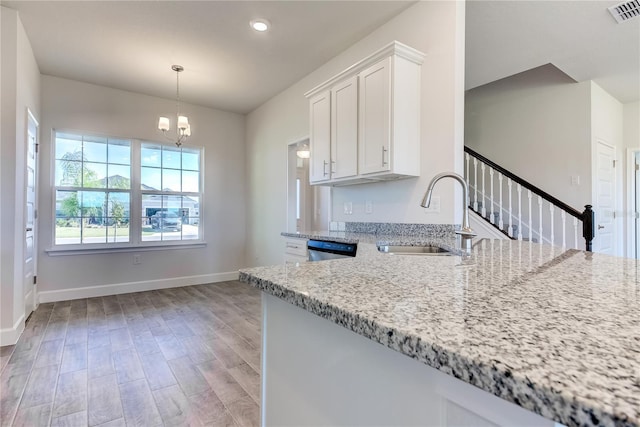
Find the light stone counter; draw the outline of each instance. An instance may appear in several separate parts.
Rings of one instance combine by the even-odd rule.
[[[358,243],[358,256],[351,259],[245,269],[240,271],[240,280],[361,335],[542,416],[567,425],[593,426],[597,425],[640,426],[640,268],[637,260],[618,258],[526,242],[502,240],[483,240],[476,243],[471,257],[453,256],[396,256],[377,253],[375,243],[396,244],[429,243],[452,244],[453,239],[380,236],[333,232],[301,234],[296,237],[323,237]]]

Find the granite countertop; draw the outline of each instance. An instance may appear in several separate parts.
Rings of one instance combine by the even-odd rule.
[[[240,280],[439,370],[550,419],[571,426],[640,426],[640,267],[638,261],[526,242],[484,239],[475,243],[472,256],[397,256],[378,253],[375,244],[416,244],[420,242],[447,245],[454,240],[447,236],[431,237],[374,236],[357,233],[330,232],[290,235],[294,237],[320,237],[359,243],[356,258],[245,269],[240,271]]]

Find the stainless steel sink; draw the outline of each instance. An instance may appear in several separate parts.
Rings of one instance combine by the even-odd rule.
[[[423,246],[401,246],[383,245],[377,247],[380,252],[392,255],[435,255],[453,255],[452,251],[436,246],[429,245]]]

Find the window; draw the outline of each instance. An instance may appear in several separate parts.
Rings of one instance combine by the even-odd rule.
[[[201,166],[202,148],[179,148],[172,145],[61,132],[55,132],[55,245],[67,247],[114,247],[163,244],[168,242],[201,240],[200,218],[201,188]]]

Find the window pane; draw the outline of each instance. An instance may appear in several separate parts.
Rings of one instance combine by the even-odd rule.
[[[107,205],[108,205],[108,210],[107,215],[114,220],[122,223],[129,218],[130,214],[130,204],[129,193],[109,193]]]
[[[56,220],[55,235],[55,245],[72,244],[79,244],[81,241],[80,237],[81,235],[81,230],[80,226],[81,222],[81,218],[60,218]]]
[[[130,166],[108,164],[108,188],[126,189],[130,189]]]
[[[189,171],[182,171],[182,192],[199,192],[199,172]]]
[[[183,222],[182,231],[182,238],[185,240],[199,239],[199,218],[195,217],[187,217],[187,222]]]
[[[158,195],[142,195],[142,216],[148,219],[157,212],[162,209],[162,196]]]
[[[106,234],[107,228],[101,218],[99,221],[92,218],[82,218],[82,243],[89,244],[106,243]]]
[[[129,222],[127,217],[125,222],[119,221],[113,218],[107,218],[107,242],[129,242]]]
[[[182,157],[182,169],[187,170],[200,171],[200,159],[199,150],[192,150],[183,148]]]
[[[162,191],[181,191],[181,183],[180,170],[166,169],[162,169]]]
[[[131,161],[131,154],[130,141],[126,140],[119,140],[109,139],[108,144],[108,162],[120,164],[129,165]]]
[[[181,169],[181,156],[180,149],[176,147],[170,147],[164,146],[162,152],[163,156],[162,163],[162,167],[164,168]]]
[[[82,184],[81,180],[82,178],[82,162],[77,161],[57,160],[55,162],[56,167],[55,174],[55,186],[71,186],[80,187]]]
[[[106,203],[106,193],[97,191],[80,191],[81,205],[81,215],[86,218],[90,218],[90,223],[95,224],[102,223],[104,212],[104,207]]]
[[[74,191],[62,191],[58,190],[56,193],[56,206],[55,210],[56,218],[71,218],[80,216],[80,204],[78,194],[78,192]]]
[[[162,180],[161,169],[157,168],[143,167],[141,169],[141,190],[161,190],[162,184]]]
[[[141,166],[150,166],[161,167],[161,146],[152,144],[142,144],[141,149]]]
[[[100,163],[93,163],[83,162],[83,187],[88,188],[106,188],[106,177],[107,165]]]
[[[55,147],[55,159],[66,159],[73,155],[74,153],[78,153],[76,159],[79,160],[82,158],[82,141],[80,136],[61,134],[56,134]]]
[[[163,206],[164,210],[172,213],[178,215],[180,214],[180,209],[182,206],[182,196],[162,196],[163,202]]]
[[[85,137],[83,145],[83,154],[85,161],[107,163],[107,142],[106,138],[94,137]]]
[[[183,204],[182,208],[185,213],[185,217],[199,217],[199,198],[192,196],[184,196],[182,202]]]

